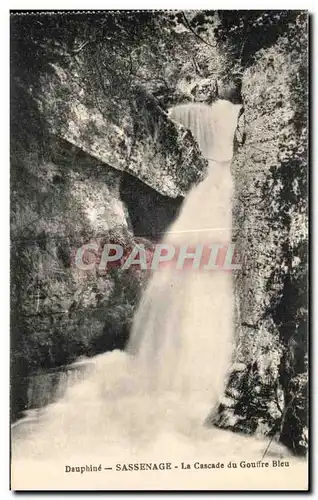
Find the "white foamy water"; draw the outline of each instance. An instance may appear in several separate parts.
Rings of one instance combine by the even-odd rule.
[[[233,143],[234,135],[237,125],[238,115],[242,105],[233,104],[225,100],[218,100],[210,106],[205,104],[184,104],[173,107],[169,112],[170,117],[174,120],[189,128],[196,139],[205,158],[223,162],[232,159],[233,153]]]
[[[65,464],[76,465],[103,463],[103,467],[126,461],[169,461],[180,465],[180,461],[192,461],[232,460],[236,457],[260,460],[268,444],[267,440],[261,441],[220,430],[207,428],[202,424],[210,411],[216,406],[223,392],[233,348],[233,287],[230,272],[198,270],[178,271],[172,266],[167,266],[154,272],[149,282],[136,313],[127,352],[114,351],[95,358],[93,367],[84,379],[71,384],[62,399],[43,410],[38,418],[16,425],[13,429],[13,484],[21,488],[69,487],[71,479],[63,473]],[[170,111],[171,117],[191,129],[209,163],[208,171],[204,180],[190,191],[177,219],[168,230],[163,242],[176,245],[187,244],[191,246],[198,244],[229,243],[231,239],[231,203],[233,187],[230,170],[230,160],[233,154],[233,138],[240,107],[223,100],[211,106],[199,105],[179,106]],[[121,487],[120,480],[110,475],[86,476],[78,486],[88,484],[97,488]],[[269,451],[273,456],[288,456],[287,451],[273,443]],[[212,487],[206,476],[201,485]],[[130,487],[142,487],[130,479]],[[163,485],[165,480],[158,485],[154,477],[153,487]],[[32,470],[41,471],[38,476]]]
[[[233,341],[233,287],[231,275],[223,270],[215,271],[201,269],[179,271],[173,266],[167,266],[154,272],[135,317],[129,348],[135,356],[147,377],[148,386],[159,394],[168,391],[176,396],[187,415],[195,415],[201,423],[218,401],[223,392],[226,374],[230,365]],[[208,162],[208,171],[205,179],[190,191],[176,220],[168,230],[163,242],[178,247],[185,245],[192,247],[201,244],[206,246],[214,243],[229,244],[231,240],[233,187],[229,160],[233,155],[233,140],[240,106],[221,100],[211,106],[196,104],[178,106],[170,111],[170,116],[191,130]]]

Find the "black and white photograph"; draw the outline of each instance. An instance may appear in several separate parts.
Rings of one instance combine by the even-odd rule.
[[[308,491],[309,413],[308,378],[308,157],[309,13],[304,10],[156,10],[10,11],[10,431],[11,489],[17,491]]]

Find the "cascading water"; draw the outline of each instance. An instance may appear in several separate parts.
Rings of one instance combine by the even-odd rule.
[[[195,414],[203,420],[207,413],[217,402],[222,393],[226,374],[229,367],[233,334],[233,296],[231,275],[223,270],[192,269],[177,270],[175,266],[167,266],[154,272],[136,315],[128,349],[136,355],[137,364],[147,378],[148,386],[161,395],[166,392],[174,396],[186,414]],[[188,195],[177,219],[166,233],[163,242],[176,248],[186,245],[193,249],[201,245],[205,248],[212,244],[229,244],[231,239],[231,212],[232,184],[230,165],[233,152],[233,140],[240,106],[220,99],[211,106],[199,104],[188,104],[175,107],[170,112],[170,117],[191,130],[208,162],[208,171],[204,181],[194,187]]]
[[[231,273],[220,270],[187,269],[178,271],[173,264],[154,271],[135,316],[127,353],[116,351],[95,357],[93,370],[83,379],[71,385],[61,400],[47,407],[37,420],[16,426],[13,432],[13,474],[27,483],[26,468],[32,467],[32,460],[36,461],[35,467],[39,468],[39,461],[49,461],[51,483],[54,469],[58,475],[59,462],[71,461],[89,463],[101,461],[135,459],[157,460],[164,458],[169,449],[169,458],[189,459],[200,450],[200,457],[223,456],[230,452],[231,457],[248,445],[249,454],[261,458],[261,452],[266,446],[225,431],[205,428],[202,424],[222,393],[232,351],[233,331],[233,294]],[[230,165],[233,152],[233,139],[240,107],[220,99],[211,106],[196,104],[177,106],[170,111],[171,118],[189,128],[197,140],[203,154],[208,161],[208,170],[204,180],[190,191],[177,218],[165,235],[163,243],[179,247],[184,244],[194,249],[196,245],[227,244],[231,241],[231,208],[232,184]]]

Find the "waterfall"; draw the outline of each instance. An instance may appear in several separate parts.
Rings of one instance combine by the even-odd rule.
[[[38,418],[16,425],[12,431],[13,481],[38,487],[42,479],[56,487],[55,476],[61,484],[61,463],[113,463],[126,460],[166,460],[169,449],[169,460],[191,460],[200,452],[200,459],[227,456],[231,458],[245,450],[250,455],[260,457],[267,444],[228,432],[206,428],[202,425],[209,412],[217,403],[223,391],[233,347],[233,290],[231,274],[223,270],[179,269],[169,264],[162,268],[154,270],[135,315],[127,352],[115,351],[94,357],[94,367],[85,378],[71,383],[62,398],[44,409]],[[190,104],[173,108],[170,112],[171,118],[190,129],[208,162],[208,169],[204,180],[191,189],[184,202],[179,215],[166,232],[162,243],[179,247],[184,244],[193,247],[218,243],[227,244],[231,241],[231,202],[233,188],[230,167],[233,154],[233,139],[240,107],[220,99],[212,105]],[[27,472],[32,468],[43,473],[36,478],[30,472],[30,481]]]
[[[154,271],[135,317],[128,350],[135,355],[136,366],[146,379],[146,388],[161,394],[168,393],[178,400],[183,412],[191,413],[203,421],[209,410],[215,406],[223,392],[226,375],[231,359],[233,335],[233,288],[231,275],[223,270],[194,269],[181,271],[172,266]],[[227,101],[219,100],[211,106],[200,104],[190,104],[178,106],[170,110],[170,117],[191,130],[208,162],[208,171],[204,180],[192,189],[186,198],[176,221],[171,225],[162,242],[178,248],[183,244],[195,249],[196,245],[229,244],[231,239],[232,185],[230,166],[233,153],[233,139],[240,107]]]
[[[85,435],[90,434],[91,422],[103,429],[103,434],[153,435],[155,431],[165,425],[170,426],[200,427],[221,396],[232,352],[233,330],[233,291],[231,274],[222,270],[186,269],[178,271],[174,265],[168,265],[153,272],[135,315],[127,353],[116,351],[95,357],[95,368],[85,379],[72,382],[59,402],[49,405],[42,413],[41,422],[32,424],[35,431],[55,436],[55,442],[76,441],[81,433]],[[162,243],[172,245],[177,248],[184,244],[190,246],[230,243],[231,237],[231,200],[233,187],[230,170],[231,159],[233,155],[233,138],[240,106],[219,99],[211,106],[200,104],[190,104],[178,106],[170,110],[170,118],[190,129],[208,162],[208,168],[204,180],[191,189],[184,202],[179,215],[166,232]],[[15,430],[19,442],[21,430]],[[85,408],[84,412],[78,412],[79,407]],[[63,434],[63,424],[67,430]],[[36,440],[31,444],[36,446]]]
[[[220,99],[211,105],[201,104],[185,104],[176,106],[170,109],[169,114],[172,119],[190,129],[193,135],[197,141],[204,157],[209,160],[224,162],[232,159],[233,153],[233,141],[235,132],[237,125],[238,115],[242,106],[225,100]]]

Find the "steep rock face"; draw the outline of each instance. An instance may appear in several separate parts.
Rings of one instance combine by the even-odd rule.
[[[305,453],[307,448],[306,381],[306,275],[307,261],[306,242],[307,238],[306,195],[307,162],[306,151],[306,78],[297,81],[297,75],[304,75],[304,63],[298,42],[290,42],[295,33],[280,39],[273,47],[260,52],[255,62],[244,74],[242,89],[245,113],[245,143],[237,151],[233,167],[236,189],[234,216],[235,223],[234,238],[244,267],[236,275],[237,317],[237,345],[236,360],[238,368],[234,370],[230,378],[227,396],[222,403],[219,419],[219,425],[241,430],[279,436],[281,440],[297,453]]]
[[[72,257],[80,246],[99,236],[115,239],[124,243],[133,239],[129,229],[124,206],[119,195],[121,173],[100,165],[97,161],[65,143],[52,139],[51,144],[47,144],[44,158],[35,142],[31,151],[27,152],[18,143],[12,144],[11,180],[14,186],[11,199],[11,231],[12,247],[11,252],[12,308],[12,351],[13,375],[19,388],[19,379],[42,367],[49,368],[68,362],[71,351],[73,359],[87,350],[93,338],[101,337],[105,324],[105,318],[102,310],[107,306],[115,288],[114,280],[109,276],[99,276],[95,273],[81,272],[74,264]],[[21,391],[22,402],[15,393],[15,384],[13,380],[13,399],[16,404],[12,414],[24,407],[25,394]]]

